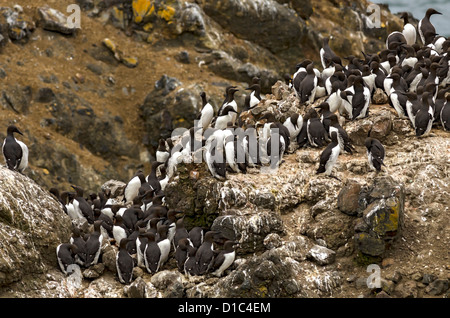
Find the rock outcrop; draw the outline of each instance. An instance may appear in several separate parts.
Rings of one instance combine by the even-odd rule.
[[[44,274],[51,268],[57,268],[56,253],[56,248],[60,243],[68,241],[71,233],[71,220],[64,212],[59,202],[32,180],[18,173],[0,166],[0,255],[0,288],[19,282],[29,276]]]

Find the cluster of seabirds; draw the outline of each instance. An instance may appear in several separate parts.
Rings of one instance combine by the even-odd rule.
[[[400,117],[409,119],[417,137],[427,136],[434,125],[450,131],[450,108],[448,88],[450,81],[450,40],[437,34],[430,20],[431,15],[440,13],[433,9],[428,9],[424,18],[419,21],[417,30],[408,20],[408,14],[403,13],[404,27],[402,31],[393,32],[387,37],[386,48],[377,54],[363,54],[363,59],[353,56],[346,57],[348,63],[344,66],[340,57],[335,54],[328,45],[329,38],[324,39],[320,54],[323,71],[319,71],[311,60],[304,60],[296,66],[296,72],[285,81],[299,98],[301,104],[308,107],[304,115],[296,113],[280,123],[270,111],[258,118],[259,129],[254,129],[254,136],[257,143],[256,154],[250,151],[251,138],[248,134],[241,138],[231,131],[236,128],[258,128],[258,124],[246,124],[243,119],[261,100],[260,78],[254,78],[240,115],[234,95],[239,89],[235,86],[227,87],[224,101],[216,114],[205,93],[201,93],[203,107],[193,128],[177,139],[161,139],[149,175],[145,176],[140,169],[123,190],[123,199],[111,198],[111,192],[106,190],[86,196],[82,188],[72,185],[73,191],[60,192],[55,188],[49,189],[72,220],[83,220],[94,226],[92,232],[84,233],[74,224],[70,242],[60,244],[56,251],[59,267],[67,275],[72,272],[74,264],[84,267],[95,265],[100,261],[102,241],[105,237],[118,247],[116,259],[117,277],[122,284],[130,284],[133,279],[133,268],[138,266],[153,274],[161,270],[170,257],[174,257],[179,271],[188,275],[204,275],[210,273],[220,277],[234,263],[237,242],[225,238],[218,232],[195,227],[188,231],[185,227],[183,212],[170,209],[165,205],[164,191],[169,179],[174,175],[178,163],[191,162],[196,155],[203,155],[209,170],[214,177],[224,180],[227,172],[245,173],[247,168],[261,166],[261,152],[271,156],[279,163],[292,142],[296,142],[296,149],[308,146],[322,148],[317,174],[323,173],[329,177],[341,151],[352,154],[355,150],[348,135],[341,124],[342,116],[351,121],[367,117],[374,92],[379,88],[389,97],[389,103]],[[9,169],[23,172],[28,163],[28,150],[26,144],[14,138],[14,133],[22,134],[18,127],[10,125],[2,149],[6,164]],[[369,165],[373,169],[380,172],[386,151],[378,139],[367,137],[365,143]],[[198,131],[203,132],[211,128],[209,135],[201,134],[200,140],[196,140]],[[312,106],[316,99],[326,97],[318,106]],[[278,149],[271,148],[274,137],[278,143]],[[238,160],[238,153],[244,154],[243,160]]]

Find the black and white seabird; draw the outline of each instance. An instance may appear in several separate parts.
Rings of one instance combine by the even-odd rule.
[[[275,123],[272,123],[271,126],[270,135],[268,139],[266,145],[266,151],[268,158],[268,162],[272,168],[276,168],[280,165],[282,161],[283,155],[286,149],[286,143],[285,138],[279,130]]]
[[[238,244],[238,242],[227,240],[224,244],[224,248],[214,257],[213,268],[212,266],[213,274],[214,276],[220,277],[233,263],[235,259],[236,254],[235,250],[234,245]]]
[[[200,97],[201,95],[202,101],[202,108],[197,118],[198,122],[198,126],[196,127],[200,127],[204,130],[206,130],[210,125],[214,116],[214,109],[211,104],[207,101],[206,94],[205,92],[201,92]]]
[[[217,115],[221,117],[224,113],[225,109],[229,106],[233,107],[234,112],[230,112],[231,120],[233,124],[233,126],[236,121],[238,108],[237,103],[234,96],[234,94],[240,90],[235,87],[236,86],[232,86],[227,88],[226,93],[226,98],[223,104],[220,108]],[[223,128],[218,128],[221,129],[225,129]]]
[[[57,246],[56,251],[57,259],[59,266],[61,270],[65,275],[69,275],[71,272],[70,266],[75,264],[75,257],[77,250],[77,246],[73,244],[67,243],[62,243]]]
[[[372,170],[381,171],[381,166],[384,165],[385,151],[384,147],[383,146],[379,140],[371,137],[367,137],[365,140],[365,146],[367,150],[367,153],[369,166]]]
[[[160,225],[157,230],[156,242],[159,248],[161,253],[160,255],[160,259],[158,265],[158,270],[161,269],[168,259],[171,248],[171,243],[168,237],[167,238],[168,228],[170,228],[166,225]]]
[[[201,227],[197,226],[195,227],[193,227],[189,232],[189,239],[192,243],[195,248],[199,248],[203,242],[203,230]]]
[[[183,238],[178,241],[178,245],[175,251],[174,257],[177,263],[178,270],[182,273],[184,273],[185,262],[186,262],[188,255],[188,247],[193,245],[192,244],[188,238]]]
[[[291,140],[294,140],[300,132],[301,129],[303,125],[303,117],[302,115],[298,113],[294,113],[285,120],[283,124],[289,131]]]
[[[415,126],[414,124],[416,135],[417,137],[421,137],[426,136],[430,133],[434,119],[434,112],[433,108],[430,104],[428,98],[430,93],[426,91],[422,95],[422,104],[415,117]]]
[[[390,100],[392,105],[396,111],[399,117],[402,118],[406,117],[407,112],[406,110],[406,106],[408,99],[404,92],[399,90],[392,90],[392,91],[389,97]]]
[[[327,146],[322,152],[320,156],[319,166],[315,174],[323,173],[328,176],[331,176],[332,170],[337,161],[341,149],[338,140],[338,136],[336,132],[332,130],[331,135],[331,142]]]
[[[443,107],[446,102],[445,95],[450,91],[450,87],[446,89],[440,89],[437,93],[436,98],[435,98],[433,107],[434,109],[434,121],[435,123],[439,123],[440,121],[440,115]]]
[[[210,270],[213,263],[214,255],[213,249],[214,249],[213,242],[214,244],[214,236],[218,233],[214,231],[209,231],[205,233],[204,241],[198,249],[195,255],[196,266],[198,275],[204,275]]]
[[[69,243],[72,244],[76,245],[77,247],[75,258],[75,262],[79,265],[84,266],[86,263],[87,256],[86,251],[86,242],[82,236],[81,237],[81,232],[79,228],[73,225],[72,226],[72,235],[69,240]]]
[[[184,218],[186,216],[184,216],[182,217],[176,221],[175,230],[173,241],[173,244],[175,248],[179,245],[180,240],[189,238],[189,233],[185,227]]]
[[[257,83],[253,84],[245,89],[251,91],[250,94],[245,97],[244,104],[244,110],[247,110],[252,109],[258,105],[261,100],[261,95],[260,97],[261,91],[261,86]]]
[[[339,145],[340,145],[341,151],[345,151],[351,154],[356,151],[347,132],[345,130],[339,123],[338,118],[336,114],[332,114],[329,118],[330,122],[329,127],[329,133],[330,137],[333,131],[337,133],[337,137]]]
[[[184,273],[189,276],[194,276],[199,275],[198,271],[198,267],[196,261],[196,255],[198,250],[199,249],[188,244],[187,251],[187,256],[186,260],[184,264]]]
[[[219,141],[220,137],[215,135],[211,135],[207,140],[205,146],[205,160],[207,164],[209,170],[214,177],[220,180],[226,180],[226,162],[224,154],[223,147],[220,146],[222,141]]]
[[[311,63],[306,66],[306,70],[307,74],[303,80],[301,82],[299,87],[300,99],[300,103],[302,104],[306,104],[308,105],[313,103],[314,101],[318,83],[318,78],[315,72],[314,73],[314,68],[313,63]]]
[[[214,127],[216,129],[222,130],[227,128],[229,122],[231,122],[234,126],[237,113],[237,111],[233,106],[229,105],[225,106],[221,113],[215,118],[215,122]]]
[[[324,69],[338,58],[339,58],[329,46],[329,43],[330,37],[324,37],[322,41],[322,47],[319,52],[322,65]]]
[[[134,261],[129,253],[126,248],[127,244],[131,239],[129,238],[123,238],[120,242],[119,246],[119,250],[116,256],[116,265],[117,273],[119,281],[123,284],[130,284],[132,280],[133,275]]]
[[[388,50],[392,50],[398,45],[407,43],[406,39],[402,32],[397,31],[393,31],[395,32],[390,33],[387,38],[386,41],[386,47]]]
[[[419,22],[418,25],[418,31],[423,44],[423,45],[427,45],[431,43],[433,40],[435,36],[436,32],[435,28],[431,22],[430,21],[430,17],[435,14],[443,14],[432,8],[428,8],[425,15]]]
[[[86,266],[96,265],[98,262],[101,251],[101,246],[103,238],[100,227],[103,221],[99,220],[94,222],[94,231],[90,234],[88,239],[86,241],[86,252],[87,256],[86,261]]]
[[[417,33],[416,29],[409,21],[409,16],[407,12],[403,12],[400,18],[403,19],[404,23],[402,33],[408,45],[412,45],[416,43],[416,33]]]
[[[124,194],[123,201],[126,202],[133,202],[134,199],[138,196],[141,185],[146,182],[146,179],[144,174],[142,170],[138,170],[135,175],[127,184],[124,190]]]
[[[450,94],[447,94],[446,99],[446,101],[441,110],[440,116],[440,120],[444,130],[446,131],[450,131]]]
[[[157,161],[153,161],[151,165],[151,172],[146,179],[146,180],[153,191],[157,194],[161,191],[161,184],[157,176],[157,171],[158,167],[162,165],[162,162]]]
[[[129,233],[126,226],[124,225],[123,220],[121,215],[116,215],[114,219],[113,233],[113,237],[116,243],[116,244],[120,244],[120,242],[123,238],[127,238],[129,234]]]
[[[166,141],[165,139],[161,138],[160,138],[156,152],[156,161],[163,163],[166,163],[170,156],[170,153],[167,146]]]
[[[352,120],[363,118],[367,116],[369,108],[371,101],[371,94],[368,87],[364,85],[363,81],[362,76],[356,76],[352,87],[348,89],[353,93],[351,105],[352,105]]]
[[[8,169],[18,171],[22,173],[27,168],[28,164],[28,153],[29,155],[28,147],[22,141],[18,140],[14,137],[14,133],[19,133],[17,134],[24,135],[15,125],[10,125],[7,129],[7,135],[3,143],[2,150],[3,155]]]
[[[94,214],[93,210],[91,206],[86,200],[83,196],[84,190],[79,186],[74,185],[70,186],[76,191],[76,194],[73,200],[73,204],[74,208],[76,211],[77,215],[81,215],[86,219],[89,224],[93,224],[94,222]]]
[[[415,116],[421,106],[421,100],[420,100],[415,92],[408,92],[404,94],[408,97],[406,104],[406,112],[413,128],[415,128]]]
[[[325,129],[316,111],[312,108],[309,108],[308,113],[307,127],[306,125],[307,131],[307,136],[309,143],[312,147],[321,147],[326,145],[328,136],[328,132]]]
[[[322,103],[315,107],[315,108],[319,109],[320,119],[327,133],[328,131],[329,133],[330,120],[330,116],[334,113],[330,111],[330,104],[329,106],[328,102],[322,102]]]
[[[300,85],[304,78],[306,77],[307,73],[306,69],[307,65],[311,64],[313,62],[307,58],[300,63],[296,65],[296,70],[292,77],[292,84],[296,93],[299,99],[300,97]]]
[[[156,273],[159,269],[159,265],[161,253],[161,251],[158,245],[155,240],[155,234],[151,233],[152,232],[147,232],[146,235],[147,239],[147,243],[144,252],[144,261],[145,267],[148,272],[152,274]]]

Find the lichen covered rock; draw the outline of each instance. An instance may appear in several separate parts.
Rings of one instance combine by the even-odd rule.
[[[56,248],[60,243],[69,241],[71,225],[69,217],[65,214],[60,204],[52,196],[33,181],[25,176],[2,167],[0,167],[0,287],[7,285],[20,280],[28,274],[35,275],[45,273],[48,268],[57,267],[56,254]]]

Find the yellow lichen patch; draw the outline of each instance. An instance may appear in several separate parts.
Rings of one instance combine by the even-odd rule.
[[[158,10],[158,16],[160,17],[169,23],[169,24],[173,22],[173,17],[175,14],[175,10],[173,7],[169,6],[165,6]]]
[[[104,38],[106,39],[103,39],[102,43],[109,49],[113,52],[116,52],[117,48],[116,44],[111,40],[108,38]]]
[[[147,32],[151,31],[153,29],[153,25],[152,23],[148,23],[143,26],[143,30]]]
[[[154,12],[155,8],[152,0],[133,0],[132,5],[134,20],[135,23],[140,23],[144,21],[146,17],[150,16]]]

